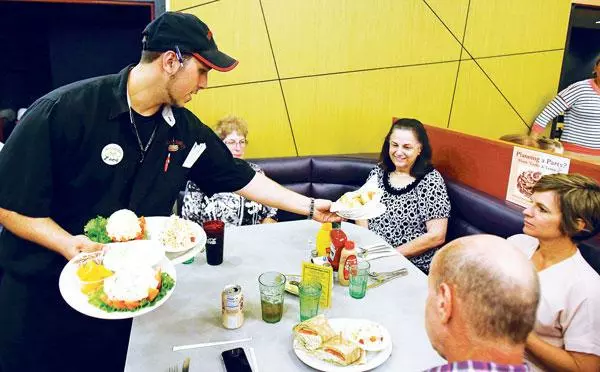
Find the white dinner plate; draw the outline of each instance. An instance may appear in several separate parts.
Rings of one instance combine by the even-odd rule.
[[[193,249],[198,247],[196,253],[206,245],[206,234],[200,225],[192,221],[185,220],[196,237],[196,241],[180,249],[174,249],[170,247],[162,245],[167,253],[172,253],[191,252]],[[147,239],[159,241],[160,234],[161,234],[169,217],[159,216],[155,216],[151,217],[145,217],[146,223]]]
[[[389,340],[384,349],[380,351],[367,351],[365,364],[355,364],[347,366],[340,366],[320,360],[305,350],[296,339],[293,344],[294,352],[300,360],[309,366],[320,371],[329,372],[361,372],[373,369],[384,363],[390,357],[392,350],[392,344],[390,334],[384,327],[379,325],[383,334],[384,340]],[[327,320],[335,332],[343,332],[348,328],[353,328],[366,322],[375,323],[371,321],[362,319],[338,318],[335,318]]]
[[[386,210],[386,206],[381,203],[377,203],[364,207],[344,210],[340,210],[336,212],[337,215],[343,218],[355,220],[363,220],[370,219],[378,217],[383,214]]]
[[[180,264],[189,260],[195,257],[200,253],[204,252],[205,248],[198,245],[191,249],[186,251],[180,252],[166,252],[165,254],[168,259],[175,265]]]
[[[95,318],[104,319],[124,319],[136,317],[151,312],[166,302],[173,292],[176,285],[176,273],[172,262],[165,257],[158,264],[162,271],[170,275],[175,282],[175,284],[164,297],[150,306],[136,310],[110,313],[89,304],[87,296],[80,291],[81,285],[76,273],[78,267],[74,262],[81,258],[85,254],[81,253],[68,262],[63,269],[59,278],[59,289],[62,296],[69,306],[81,313]]]

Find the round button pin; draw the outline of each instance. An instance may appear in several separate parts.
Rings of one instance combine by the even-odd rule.
[[[103,148],[101,153],[101,157],[104,162],[109,165],[115,165],[119,163],[123,158],[124,153],[122,147],[117,144],[112,143],[107,145]]]

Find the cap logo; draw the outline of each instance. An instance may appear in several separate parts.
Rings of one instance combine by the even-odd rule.
[[[208,40],[211,40],[212,38],[212,33],[209,29],[207,35],[208,36],[206,36]]]

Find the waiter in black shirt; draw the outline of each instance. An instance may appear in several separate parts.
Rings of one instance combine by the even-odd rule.
[[[143,51],[140,63],[126,68],[117,74],[88,79],[62,87],[37,100],[29,109],[3,149],[0,158],[0,225],[5,226],[0,236],[0,267],[5,271],[0,283],[0,368],[2,372],[25,371],[123,371],[131,320],[100,320],[77,313],[64,302],[58,291],[58,275],[68,260],[81,252],[95,251],[103,247],[81,235],[86,222],[98,215],[108,216],[118,209],[128,208],[140,216],[169,215],[177,195],[188,178],[208,193],[235,191],[249,199],[323,221],[339,220],[329,212],[330,201],[314,200],[288,190],[251,169],[245,162],[235,159],[219,138],[183,106],[196,93],[207,86],[207,75],[210,70],[229,71],[237,65],[237,61],[218,50],[211,32],[205,24],[191,14],[167,12],[148,25],[143,33]]]

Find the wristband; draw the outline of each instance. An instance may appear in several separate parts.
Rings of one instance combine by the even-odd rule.
[[[315,199],[314,198],[310,198],[310,202],[309,213],[307,217],[307,219],[312,220],[314,216]]]

